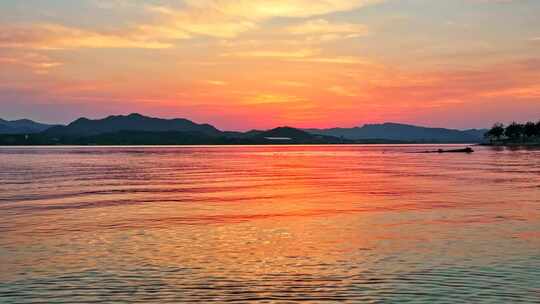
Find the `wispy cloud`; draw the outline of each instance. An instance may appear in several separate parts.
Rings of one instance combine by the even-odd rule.
[[[358,96],[358,93],[348,88],[338,85],[336,85],[329,87],[327,90],[330,92],[335,94],[335,95],[347,97],[353,97]]]
[[[313,20],[309,20],[300,24],[294,25],[287,28],[287,32],[297,35],[313,35],[332,34],[348,36],[359,36],[368,34],[368,30],[367,26],[359,24],[348,23],[340,22],[336,22],[332,23],[324,19],[317,19]]]
[[[361,58],[357,57],[345,56],[335,56],[331,57],[309,57],[292,60],[297,61],[309,63],[321,63],[334,64],[355,65],[373,65],[374,63],[368,60]]]
[[[302,49],[300,50],[269,50],[247,51],[242,51],[230,53],[225,53],[221,56],[231,57],[229,56],[242,57],[248,57],[269,58],[292,59],[298,59],[311,57],[320,51],[313,49]]]
[[[264,104],[281,104],[283,103],[294,104],[307,101],[304,97],[297,96],[284,94],[268,93],[255,93],[255,94],[247,96],[243,98],[243,103],[252,105],[259,104],[259,105]]]
[[[0,55],[0,64],[5,65],[12,65],[25,67],[30,69],[33,73],[38,74],[47,74],[50,70],[58,67],[63,65],[63,63],[52,59],[47,56],[38,53],[30,52],[26,52],[21,54],[4,55]]]
[[[207,80],[205,81],[204,82],[204,83],[209,84],[215,86],[223,86],[227,85],[227,82],[219,80]]]
[[[243,18],[254,20],[267,19],[277,17],[291,17],[304,18],[314,16],[318,16],[332,13],[357,9],[372,4],[383,2],[380,0],[290,0],[286,1],[264,0],[184,0],[189,7],[196,9],[213,10],[220,12],[224,15]]]
[[[278,60],[290,62],[307,63],[335,64],[350,65],[375,65],[372,61],[360,57],[344,56],[326,56],[322,55],[322,51],[320,49],[310,48],[303,48],[305,49],[287,50],[266,50],[244,51],[239,51],[224,53],[220,56],[225,57],[235,57],[240,59],[251,58],[262,58]]]
[[[186,0],[183,7],[144,4],[121,0],[111,1],[96,0],[96,6],[103,9],[122,9],[135,6],[154,16],[150,21],[133,26],[119,28],[114,30],[91,30],[58,24],[36,24],[19,27],[12,26],[4,28],[0,36],[0,47],[54,49],[97,48],[143,48],[156,49],[172,47],[177,40],[188,39],[201,36],[221,38],[233,38],[242,33],[259,28],[260,23],[271,18],[282,17],[302,18],[355,9],[381,1],[379,0],[295,0],[287,1],[253,0]],[[323,19],[318,19],[290,29],[294,33],[306,32],[359,34],[365,31],[361,26],[346,24],[331,24]]]
[[[33,26],[21,27],[7,27],[0,35],[0,47],[9,48],[48,49],[65,49],[88,48],[148,48],[152,49],[167,48],[171,47],[171,44],[156,40],[150,35],[143,30],[122,32],[102,32],[92,31],[52,24],[38,24]]]

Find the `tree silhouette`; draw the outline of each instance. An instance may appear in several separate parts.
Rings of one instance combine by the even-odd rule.
[[[524,126],[521,124],[514,122],[513,122],[508,126],[507,126],[505,130],[505,134],[510,140],[515,141],[521,138],[523,134]]]
[[[504,125],[501,123],[495,123],[491,129],[484,135],[485,137],[490,139],[491,142],[493,139],[500,140],[501,136],[504,134],[505,130]]]
[[[509,125],[505,127],[502,123],[495,123],[491,129],[484,134],[484,137],[489,140],[493,144],[495,140],[499,144],[531,144],[535,145],[540,144],[540,121],[536,122],[529,121],[522,124],[521,123],[513,122]]]
[[[523,134],[528,138],[530,138],[536,135],[536,126],[534,122],[527,122],[523,127]]]

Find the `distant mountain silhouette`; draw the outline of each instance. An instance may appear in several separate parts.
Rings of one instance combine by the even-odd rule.
[[[221,131],[208,124],[198,124],[186,119],[162,119],[149,117],[134,113],[126,116],[121,115],[117,116],[110,116],[103,119],[93,120],[85,118],[80,118],[66,126],[59,126],[48,129],[45,133],[50,136],[75,136],[79,137],[88,136],[125,131],[167,132],[173,131],[180,132],[198,132],[210,136],[217,136],[221,135]]]
[[[280,127],[269,130],[253,130],[246,132],[221,131],[209,124],[198,124],[186,119],[164,119],[148,117],[138,114],[112,116],[95,120],[80,118],[66,126],[53,126],[36,123],[29,120],[10,121],[0,120],[0,145],[182,145],[213,144],[328,144],[351,143],[376,143],[447,142],[482,142],[485,130],[467,130],[463,131],[439,128],[430,128],[392,123],[376,124],[355,128],[313,129],[302,130],[291,127]]]
[[[319,143],[323,144],[330,143],[338,143],[342,141],[339,138],[327,136],[314,135],[298,129],[290,128],[278,128],[258,133],[237,133],[223,132],[220,136],[206,134],[201,132],[189,132],[167,131],[163,132],[141,131],[122,131],[111,133],[105,133],[96,135],[81,137],[71,141],[72,144],[123,145],[171,145],[224,144],[284,144]]]
[[[209,135],[200,132],[158,131],[117,131],[119,132],[105,133],[81,137],[72,139],[62,139],[67,141],[71,144],[80,145],[193,145],[216,144],[228,144],[224,137]]]
[[[290,127],[280,127],[265,131],[259,132],[252,135],[253,137],[264,138],[287,138],[299,140],[307,140],[315,138],[314,135],[302,130]]]
[[[432,128],[396,123],[385,123],[381,124],[367,124],[361,127],[349,128],[313,129],[304,130],[313,134],[318,134],[339,137],[351,140],[366,140],[371,139],[392,140],[412,142],[479,142],[483,140],[483,134],[487,131],[473,129],[464,131],[451,129],[439,128]]]
[[[35,122],[31,120],[27,119],[13,120],[11,121],[0,119],[0,134],[27,134],[38,133],[46,130],[54,126],[52,125]]]
[[[248,138],[263,140],[270,142],[286,142],[288,141],[296,143],[338,143],[343,142],[338,137],[314,134],[309,133],[303,130],[298,129],[290,127],[279,127],[266,131],[251,131],[246,133]]]

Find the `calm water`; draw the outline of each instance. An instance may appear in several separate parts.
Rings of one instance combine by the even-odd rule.
[[[269,146],[259,147],[0,148],[0,303],[153,302],[329,302],[344,301],[370,303],[436,302],[441,303],[540,303],[540,150],[499,150],[477,147],[475,154],[417,154],[408,152],[439,148],[426,146]]]

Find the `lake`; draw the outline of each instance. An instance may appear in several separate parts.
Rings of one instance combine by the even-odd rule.
[[[353,145],[349,146],[216,146],[180,147],[0,147],[0,303],[74,303],[105,302],[175,303],[184,302],[292,302],[433,303],[538,303],[540,299],[540,150],[476,147],[473,154],[421,154],[412,152],[437,149],[442,146],[416,145]]]

